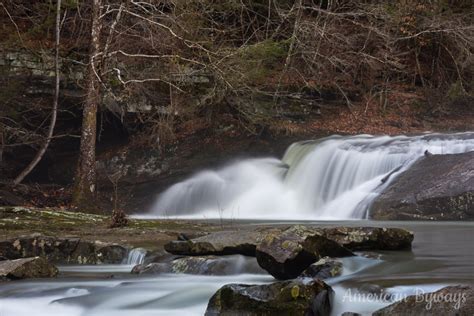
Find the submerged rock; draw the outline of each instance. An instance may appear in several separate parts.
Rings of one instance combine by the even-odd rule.
[[[241,256],[242,255],[233,255],[220,257],[214,256],[201,256],[177,258],[172,261],[139,265],[133,268],[132,273],[141,274],[180,273],[186,274],[209,275],[229,275],[245,273],[261,274],[266,273],[263,269],[261,269],[254,258]]]
[[[55,277],[58,273],[58,269],[53,265],[49,263],[46,259],[39,257],[34,257],[32,258],[27,258],[12,260],[5,260],[0,262],[0,279],[15,280],[19,279],[34,278],[44,278]]]
[[[343,267],[342,262],[332,259],[328,257],[325,257],[314,263],[304,270],[300,276],[301,277],[305,277],[323,279],[329,278],[341,275]]]
[[[474,151],[460,154],[436,155],[425,156],[416,162],[407,170],[398,176],[375,201],[371,209],[370,216],[375,219],[384,220],[449,220],[474,219]]]
[[[84,241],[77,237],[71,237],[59,238],[34,234],[30,236],[23,236],[16,238],[0,241],[0,255],[9,259],[16,259],[40,256],[45,258],[49,261],[55,263],[97,264],[104,263],[121,263],[127,255],[127,249],[119,245],[96,242]]]
[[[304,281],[300,280],[294,280],[261,285],[228,284],[219,289],[210,299],[205,315],[207,316],[220,315],[245,315],[249,316],[258,315],[290,315],[295,316],[302,315],[329,315],[331,310],[331,303],[333,294],[333,290],[326,284],[323,281],[317,280]]]
[[[274,232],[267,233],[263,239],[258,245],[256,251],[256,255],[259,265],[277,279],[290,279],[298,276],[313,263],[325,256],[336,257],[342,257],[355,255],[350,250],[327,238],[319,231],[304,226],[296,225],[278,233]]]
[[[394,303],[373,313],[374,316],[403,316],[433,315],[454,316],[466,316],[474,315],[474,291],[472,287],[466,286],[448,286],[435,292],[410,296],[403,300]]]

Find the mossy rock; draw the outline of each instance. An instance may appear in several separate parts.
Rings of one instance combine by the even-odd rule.
[[[222,315],[245,315],[249,316],[258,315],[283,315],[300,316],[307,315],[330,315],[333,290],[321,280],[313,280],[306,282],[299,280],[294,280],[261,285],[228,284],[219,289],[210,299],[205,316]]]

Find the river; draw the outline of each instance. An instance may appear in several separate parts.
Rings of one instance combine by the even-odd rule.
[[[263,274],[241,274],[226,276],[170,275],[148,276],[136,276],[129,273],[133,265],[66,266],[60,267],[60,276],[56,279],[11,282],[0,285],[0,316],[61,316],[98,315],[102,316],[183,315],[203,315],[209,299],[216,290],[225,284],[232,283],[260,284],[274,281],[271,276]],[[401,227],[413,231],[415,235],[412,251],[395,251],[373,252],[360,256],[343,259],[344,275],[326,280],[335,290],[333,309],[333,315],[339,315],[343,312],[349,311],[369,314],[375,310],[389,304],[391,299],[401,298],[405,295],[433,291],[446,285],[465,284],[474,284],[474,246],[472,242],[474,223],[464,222],[378,222],[362,220],[363,221],[299,222],[306,225],[368,226]],[[245,221],[234,225],[270,224],[274,225],[283,224],[276,222],[266,223]],[[364,295],[370,292],[378,294],[372,296]]]

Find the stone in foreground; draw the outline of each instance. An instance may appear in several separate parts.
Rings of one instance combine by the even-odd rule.
[[[474,289],[468,286],[449,286],[432,293],[422,294],[407,297],[406,299],[390,305],[373,313],[374,316],[427,316],[432,315],[455,316],[470,316],[474,315]]]
[[[28,258],[12,260],[5,260],[0,262],[0,279],[14,280],[32,278],[48,278],[57,276],[58,270],[55,266],[49,263],[46,259],[39,257],[35,257],[33,258]]]
[[[398,176],[384,191],[373,204],[370,216],[375,219],[384,220],[474,220],[474,151],[460,154],[438,155],[425,156],[416,162],[407,170]]]
[[[223,315],[243,315],[250,316],[273,315],[290,316],[316,315],[321,316],[330,314],[333,291],[329,286],[322,281],[318,280],[303,281],[301,280],[294,280],[262,285],[229,284],[224,286],[213,295],[210,300],[205,314],[206,316]]]
[[[334,257],[339,257],[352,256],[353,252],[333,241],[328,239],[319,231],[304,226],[296,225],[278,233],[273,232],[267,233],[263,239],[258,245],[256,251],[256,255],[259,265],[277,279],[291,279],[298,276],[313,263],[325,256]]]

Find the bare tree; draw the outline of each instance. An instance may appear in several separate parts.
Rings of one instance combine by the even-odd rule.
[[[13,185],[17,185],[21,183],[24,179],[36,166],[40,162],[44,155],[50,143],[54,133],[54,129],[56,124],[58,108],[59,99],[60,81],[60,71],[59,56],[61,24],[61,0],[57,0],[56,3],[55,46],[55,90],[53,102],[53,106],[51,114],[51,119],[46,138],[44,142],[38,151],[33,159],[29,164],[13,181]],[[0,150],[0,163],[1,161],[1,153],[3,150],[3,135],[2,138],[2,147]]]

